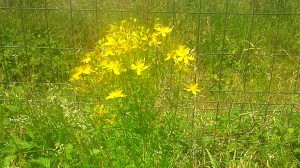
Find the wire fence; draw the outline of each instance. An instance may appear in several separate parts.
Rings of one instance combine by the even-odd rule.
[[[299,0],[289,1],[279,0],[275,1],[259,0],[238,1],[222,0],[209,1],[205,0],[147,0],[143,1],[133,0],[94,0],[90,1],[78,0],[46,1],[22,0],[2,0],[0,7],[0,67],[1,83],[8,91],[12,85],[29,84],[28,91],[33,102],[47,102],[48,93],[43,93],[42,88],[46,88],[70,86],[70,91],[60,95],[78,105],[92,103],[99,99],[99,95],[90,96],[90,99],[86,99],[86,95],[81,95],[68,83],[72,69],[76,66],[81,55],[93,49],[95,43],[105,35],[105,29],[109,24],[133,17],[137,18],[146,25],[152,20],[159,18],[164,23],[173,26],[172,39],[186,42],[190,46],[194,47],[197,54],[197,67],[199,72],[197,76],[204,88],[201,92],[203,96],[197,99],[178,102],[178,111],[182,110],[191,109],[187,116],[192,116],[192,134],[185,138],[184,141],[191,141],[195,144],[199,141],[206,141],[208,137],[214,139],[213,145],[217,146],[221,141],[226,143],[244,141],[248,143],[264,144],[258,140],[241,138],[241,134],[249,134],[267,129],[272,129],[273,117],[281,118],[282,124],[288,128],[292,123],[298,128],[300,127],[293,121],[300,110],[300,64],[299,31],[300,25]],[[8,101],[3,90],[0,94],[1,101]],[[163,96],[162,103],[156,108],[166,109]],[[239,124],[229,131],[221,130],[233,126],[234,122]],[[207,135],[207,129],[212,129],[212,135]],[[242,124],[249,120],[254,121],[247,125]],[[199,114],[206,114],[205,117],[199,117]],[[216,125],[228,125],[220,128]]]

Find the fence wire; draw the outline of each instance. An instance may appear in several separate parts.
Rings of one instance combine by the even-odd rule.
[[[240,135],[253,133],[271,127],[273,121],[269,116],[282,118],[287,128],[294,116],[300,112],[300,66],[299,39],[300,17],[298,1],[272,1],[255,0],[243,1],[217,0],[213,1],[203,0],[148,0],[144,1],[132,0],[95,0],[91,1],[77,0],[51,1],[18,0],[2,0],[0,7],[0,71],[1,83],[5,89],[0,92],[0,102],[11,101],[5,94],[14,86],[27,85],[30,98],[23,99],[24,102],[40,103],[51,102],[50,95],[41,90],[54,88],[69,87],[69,91],[60,95],[79,107],[84,104],[92,104],[98,101],[100,93],[86,99],[86,95],[81,95],[68,83],[71,71],[77,65],[80,55],[92,50],[95,44],[105,33],[105,28],[108,24],[132,17],[136,17],[146,24],[152,19],[159,18],[164,22],[174,27],[173,40],[179,39],[196,48],[197,57],[197,66],[199,73],[196,78],[200,79],[203,86],[202,95],[195,100],[182,100],[177,107],[178,112],[188,110],[187,117],[191,117],[192,133],[181,141],[191,141],[196,149],[197,141],[204,141],[214,139],[214,147],[218,144],[243,141],[249,144],[253,143],[264,144],[258,140],[244,139]],[[222,124],[229,128],[235,122],[239,123],[237,127],[238,132],[226,131],[226,137],[217,125]],[[165,97],[161,97],[162,101],[156,108],[163,110],[169,108],[163,104]],[[251,125],[242,125],[245,120],[252,120]],[[209,135],[207,129],[213,129]],[[204,118],[199,115],[206,114]],[[263,61],[264,65],[260,65]]]

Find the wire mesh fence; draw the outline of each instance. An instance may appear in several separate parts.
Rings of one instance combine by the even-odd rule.
[[[215,166],[213,156],[220,166],[228,166],[222,158],[225,151],[233,153],[240,153],[240,158],[248,153],[252,160],[259,160],[260,153],[264,153],[267,162],[261,161],[260,165],[266,166],[269,162],[275,165],[286,159],[281,153],[275,150],[278,144],[282,143],[287,157],[296,158],[297,161],[291,159],[289,165],[299,165],[299,131],[300,91],[300,54],[299,49],[300,29],[300,2],[296,0],[287,1],[281,0],[272,1],[262,0],[233,1],[229,0],[128,0],[92,0],[88,1],[80,0],[43,1],[27,0],[2,0],[0,7],[0,65],[1,85],[0,100],[2,104],[14,104],[18,101],[47,108],[47,103],[55,103],[61,105],[67,111],[74,108],[82,110],[102,102],[104,98],[100,90],[88,95],[79,91],[71,84],[69,80],[74,68],[80,64],[80,60],[85,53],[93,51],[96,43],[104,37],[110,24],[119,22],[124,19],[135,18],[145,26],[151,26],[156,20],[173,28],[169,43],[183,42],[193,49],[196,54],[196,65],[197,72],[193,78],[202,86],[201,95],[196,97],[183,96],[175,99],[176,86],[164,85],[165,92],[159,98],[155,108],[164,113],[161,122],[166,125],[168,113],[172,112],[176,126],[170,130],[178,129],[180,136],[166,136],[174,143],[173,150],[177,147],[181,149],[186,157],[181,158],[181,162],[174,161],[179,166],[191,164],[195,167],[207,166],[204,158],[208,157],[211,165]],[[146,163],[147,152],[143,152],[144,157],[142,163]],[[168,81],[172,83],[172,76],[165,75]],[[159,159],[159,155],[153,154],[153,158]],[[159,166],[154,160],[152,165]],[[144,143],[145,151],[149,148]],[[266,151],[261,151],[256,148],[261,148]],[[136,139],[129,136],[125,138]],[[146,136],[150,139],[155,137]]]

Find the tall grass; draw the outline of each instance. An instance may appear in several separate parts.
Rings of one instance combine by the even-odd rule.
[[[75,0],[77,1],[14,1],[8,6],[0,5],[0,76],[2,81],[0,87],[0,167],[7,167],[299,167],[300,152],[299,133],[299,85],[300,70],[299,49],[299,30],[300,24],[297,12],[300,4],[297,0],[283,1],[256,0],[252,1],[192,1],[188,0],[160,1],[153,0],[145,1],[114,0],[89,1]],[[111,29],[110,25],[120,26],[122,20],[129,20],[137,17],[137,23],[130,23],[131,26],[143,26],[150,29],[150,33],[155,33],[154,27],[158,25],[173,28],[160,44],[153,45],[141,50],[134,49],[122,53],[127,59],[115,57],[127,70],[115,75],[115,69],[100,63],[107,57],[97,60],[98,55],[94,55],[91,66],[95,68],[89,73],[80,73],[80,79],[70,81],[80,66],[85,66],[84,60],[88,53],[104,51],[102,44],[107,42],[105,36],[119,29]],[[195,60],[190,60],[187,66],[175,64],[173,59],[165,61],[168,53],[178,49],[178,43],[188,47],[190,54],[195,56]],[[137,56],[146,66],[139,76],[131,64],[137,65]],[[104,100],[110,93],[118,89],[123,91],[119,98]],[[200,91],[195,94],[188,91],[188,84],[197,84]]]

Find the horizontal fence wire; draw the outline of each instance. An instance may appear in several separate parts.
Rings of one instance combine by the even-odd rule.
[[[72,11],[90,11],[95,12],[114,13],[132,13],[136,12],[147,13],[171,14],[175,13],[182,14],[194,14],[199,15],[197,14],[212,15],[218,15],[218,14],[222,15],[226,14],[231,15],[269,15],[273,16],[280,15],[284,16],[287,15],[297,16],[300,15],[300,13],[245,13],[231,12],[225,13],[227,12],[193,12],[183,11],[185,12],[177,11],[158,11],[132,10],[111,10],[91,9],[72,9]],[[0,7],[0,9],[7,10],[31,10],[29,11],[36,10],[44,10],[65,11],[70,11],[70,8],[43,8],[37,7],[39,8],[31,7],[24,7],[20,6],[22,7]]]

